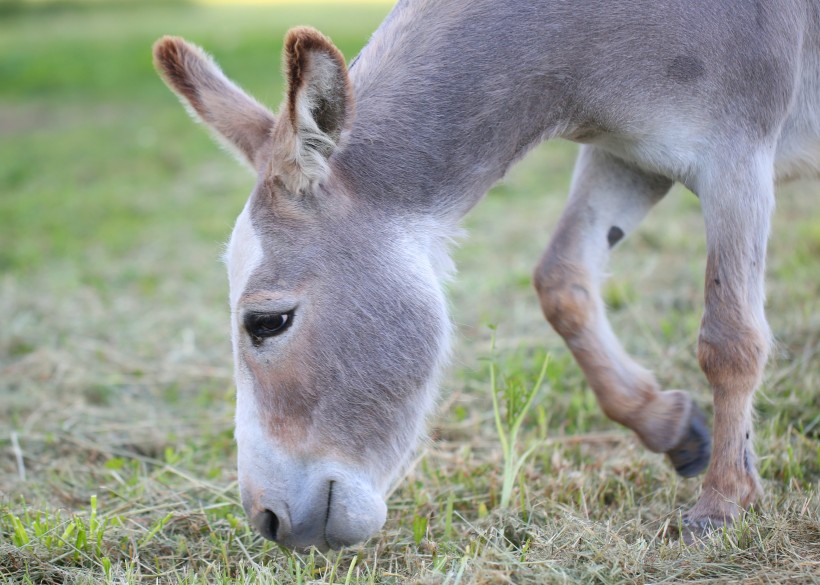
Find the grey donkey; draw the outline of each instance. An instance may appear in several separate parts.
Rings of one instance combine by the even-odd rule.
[[[233,230],[227,252],[237,395],[236,430],[241,497],[252,523],[261,534],[291,548],[336,548],[365,540],[379,530],[386,519],[385,495],[413,452],[434,400],[440,368],[447,359],[451,326],[441,285],[452,271],[447,245],[460,220],[517,159],[544,139],[563,138],[582,143],[567,206],[533,277],[545,316],[569,346],[607,416],[633,430],[649,450],[667,455],[681,476],[706,472],[700,499],[683,518],[682,531],[690,541],[716,526],[730,523],[762,494],[752,446],[752,404],[772,342],[764,313],[764,265],[776,183],[820,171],[820,4],[815,0],[589,0],[581,3],[556,0],[400,0],[350,67],[328,38],[310,28],[291,29],[285,40],[286,101],[276,116],[227,79],[204,51],[178,38],[164,37],[154,45],[155,67],[184,104],[256,172],[256,185]],[[661,389],[652,374],[626,355],[609,325],[599,290],[610,250],[628,234],[677,181],[700,197],[707,236],[705,303],[697,356],[714,394],[714,440],[687,391]]]

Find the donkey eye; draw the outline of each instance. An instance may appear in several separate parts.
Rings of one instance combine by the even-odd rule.
[[[293,321],[294,312],[290,311],[285,313],[249,313],[245,316],[244,321],[245,327],[252,339],[254,345],[260,345],[265,338],[280,335],[290,327]]]

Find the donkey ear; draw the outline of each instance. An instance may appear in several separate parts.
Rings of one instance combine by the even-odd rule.
[[[235,150],[254,168],[261,168],[262,161],[257,159],[273,128],[275,116],[222,74],[216,63],[200,48],[179,38],[166,36],[158,40],[153,47],[154,64],[164,81],[180,98],[191,114],[211,128],[222,141]]]
[[[337,148],[343,132],[351,126],[353,115],[353,103],[352,92],[344,57],[329,39],[316,30],[308,27],[299,27],[290,30],[285,37],[284,56],[288,82],[287,97],[283,118],[287,118],[291,140],[285,141],[289,152],[284,153],[296,167],[293,171],[302,176],[293,178],[296,184],[309,184],[321,181],[328,172],[327,161]]]

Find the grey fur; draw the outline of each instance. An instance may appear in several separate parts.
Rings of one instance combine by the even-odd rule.
[[[705,526],[730,520],[760,492],[750,440],[752,399],[768,352],[769,334],[763,311],[763,272],[774,181],[820,173],[820,4],[813,0],[663,0],[566,1],[400,0],[349,70],[354,106],[343,108],[345,129],[323,175],[302,182],[274,158],[261,174],[250,203],[250,220],[263,252],[234,310],[295,311],[294,324],[281,340],[255,347],[241,329],[235,331],[238,381],[250,371],[254,387],[238,389],[258,410],[267,446],[240,466],[243,500],[251,516],[265,522],[264,508],[282,516],[277,531],[262,525],[262,531],[289,546],[337,546],[367,537],[383,519],[370,494],[385,491],[411,453],[430,403],[440,365],[447,354],[449,326],[440,288],[448,266],[443,248],[459,220],[520,157],[544,139],[561,137],[586,144],[579,159],[569,204],[534,278],[546,316],[570,345],[607,415],[633,429],[652,451],[679,453],[686,439],[699,436],[690,453],[708,452],[708,437],[691,431],[698,412],[686,392],[661,390],[652,376],[626,356],[609,326],[598,289],[611,246],[630,232],[676,180],[702,197],[709,249],[706,307],[698,357],[715,392],[715,452],[704,483],[704,493],[684,525]],[[277,152],[277,131],[255,159]],[[687,461],[687,469],[702,469],[706,461]],[[289,185],[311,185],[297,193]]]

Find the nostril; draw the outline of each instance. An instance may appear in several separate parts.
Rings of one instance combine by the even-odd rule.
[[[262,536],[269,540],[275,541],[279,527],[279,518],[271,511],[266,509],[255,516],[253,523]]]

